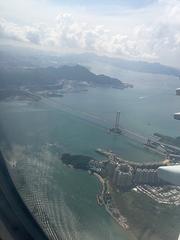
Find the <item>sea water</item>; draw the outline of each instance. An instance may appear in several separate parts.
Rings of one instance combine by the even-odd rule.
[[[32,209],[37,202],[33,203],[33,199],[39,199],[41,203],[42,208],[56,232],[60,236],[64,239],[104,240],[129,239],[128,235],[108,214],[105,210],[97,205],[96,200],[96,195],[99,188],[99,184],[96,178],[83,171],[73,169],[63,165],[60,160],[60,154],[66,152],[74,154],[82,154],[90,156],[97,159],[104,159],[95,152],[96,148],[110,149],[118,153],[127,160],[143,162],[160,161],[161,157],[154,153],[147,151],[138,143],[131,140],[126,137],[107,133],[107,129],[113,126],[116,112],[121,111],[120,124],[124,127],[148,137],[155,132],[175,136],[179,136],[180,122],[173,120],[173,113],[179,110],[180,104],[180,99],[175,96],[175,90],[179,83],[178,79],[161,75],[141,74],[108,69],[108,73],[114,76],[119,76],[121,80],[134,84],[134,88],[122,90],[103,88],[90,88],[88,92],[80,93],[71,93],[67,94],[62,98],[45,99],[37,103],[21,102],[5,102],[0,104],[1,114],[0,120],[1,142],[1,148],[6,156],[11,165],[12,158],[14,162],[12,170],[17,176],[15,180],[20,192]],[[3,142],[8,143],[8,148],[4,146]],[[96,69],[97,72],[101,70]]]

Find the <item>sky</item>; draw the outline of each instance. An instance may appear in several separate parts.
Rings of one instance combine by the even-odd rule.
[[[150,62],[156,62],[180,68],[180,0],[77,0],[5,0],[0,0],[0,43],[26,44],[26,46],[40,48],[46,50],[52,50],[58,53],[76,53],[91,52],[100,55],[104,55],[129,59],[149,61]]]

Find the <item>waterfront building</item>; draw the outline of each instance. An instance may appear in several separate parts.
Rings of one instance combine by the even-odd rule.
[[[158,176],[157,169],[143,169],[137,168],[134,175],[134,183],[137,184],[144,184],[155,185],[159,184],[159,180]]]
[[[109,161],[106,168],[107,170],[107,174],[109,177],[113,177],[116,166],[117,168],[117,163],[116,163],[113,161]]]
[[[112,180],[115,185],[120,188],[126,188],[131,186],[132,184],[132,177],[133,179],[132,171],[133,173],[133,168],[127,164],[118,164],[114,171]]]
[[[104,162],[102,161],[98,161],[92,160],[89,162],[89,166],[90,170],[94,171],[95,172],[100,173],[103,169],[104,171]]]

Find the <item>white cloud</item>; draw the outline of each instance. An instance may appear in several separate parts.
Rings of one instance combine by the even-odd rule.
[[[37,45],[46,48],[53,48],[61,51],[62,50],[70,52],[75,51],[79,52],[88,51],[94,52],[100,54],[104,54],[122,57],[139,59],[144,60],[154,60],[173,65],[178,65],[178,60],[180,52],[180,1],[176,0],[159,0],[158,3],[155,3],[149,8],[144,9],[145,12],[138,10],[132,16],[131,24],[127,25],[127,30],[126,29],[121,22],[125,17],[126,19],[131,16],[131,12],[127,13],[127,16],[123,15],[122,19],[117,18],[118,27],[115,28],[116,31],[111,31],[102,25],[91,24],[90,20],[86,23],[85,23],[74,18],[71,14],[61,13],[56,17],[56,22],[52,20],[51,24],[42,24],[22,25],[13,23],[4,19],[0,19],[0,38],[5,38]],[[139,17],[138,21],[135,19]]]
[[[13,39],[14,40],[20,41],[24,41],[26,40],[24,34],[24,30],[18,26],[16,24],[12,23],[9,22],[4,19],[1,19],[0,24],[0,34],[1,38]]]

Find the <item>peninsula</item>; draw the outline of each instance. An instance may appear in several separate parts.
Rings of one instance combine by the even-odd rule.
[[[176,239],[178,235],[179,227],[175,219],[180,216],[179,205],[180,207],[180,187],[172,185],[159,179],[157,172],[158,167],[168,165],[175,164],[169,159],[159,162],[145,164],[127,161],[123,159],[118,155],[110,151],[106,151],[101,149],[97,149],[96,152],[104,156],[105,160],[96,160],[90,157],[81,155],[77,155],[63,154],[61,158],[64,164],[73,166],[76,169],[88,170],[93,175],[100,181],[101,187],[100,191],[96,197],[98,206],[103,206],[113,219],[123,228],[131,234],[132,232],[136,239],[143,239],[141,240],[152,239],[162,240]],[[173,220],[173,225],[169,223]],[[168,228],[168,232],[163,230]]]
[[[20,100],[40,100],[42,96],[47,98],[58,97],[63,97],[64,94],[70,92],[83,92],[87,91],[89,87],[101,87],[121,89],[133,87],[131,84],[125,83],[118,79],[107,76],[103,74],[96,74],[91,72],[90,70],[83,66],[79,65],[69,66],[71,65],[65,65],[57,67],[35,68],[9,68],[11,69],[0,68],[0,92],[1,90],[0,100],[13,100],[11,99]]]

